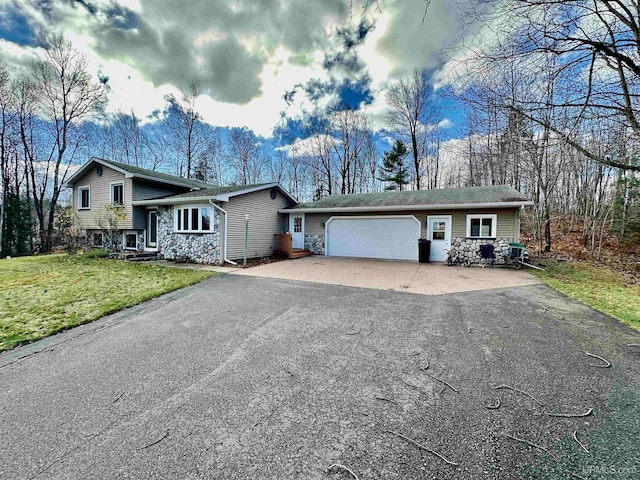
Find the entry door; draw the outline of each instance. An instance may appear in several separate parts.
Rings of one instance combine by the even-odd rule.
[[[304,249],[304,214],[291,214],[290,219],[290,231],[292,235],[292,247],[298,249]]]
[[[451,216],[429,216],[427,220],[428,234],[428,239],[431,240],[430,261],[443,262],[447,260],[447,253],[451,246]]]
[[[157,245],[157,210],[150,210],[148,213],[147,238],[147,247],[155,248]]]

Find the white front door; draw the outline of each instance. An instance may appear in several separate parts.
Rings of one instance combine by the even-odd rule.
[[[451,247],[451,216],[443,215],[445,216],[428,216],[427,223],[428,239],[431,240],[430,257],[430,261],[439,262],[444,262],[447,260],[448,252]]]
[[[304,249],[304,214],[290,214],[290,231],[292,235],[292,247],[296,249]]]

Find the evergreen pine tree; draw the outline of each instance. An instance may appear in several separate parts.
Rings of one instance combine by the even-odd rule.
[[[387,186],[385,190],[403,190],[403,186],[408,184],[408,172],[404,163],[404,158],[408,152],[406,146],[398,139],[390,151],[384,152],[383,164],[380,170],[380,175],[379,180],[387,182],[392,182],[392,185]]]

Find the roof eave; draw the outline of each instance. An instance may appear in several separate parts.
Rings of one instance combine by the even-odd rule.
[[[137,178],[157,183],[161,183],[166,184],[188,188],[194,190],[200,190],[205,187],[196,186],[187,183],[176,181],[162,179],[155,177],[137,173],[126,172],[125,175],[126,178]]]
[[[343,212],[358,212],[381,211],[395,211],[418,210],[444,210],[467,209],[509,208],[511,208],[534,205],[532,201],[518,201],[516,202],[502,202],[480,203],[449,204],[413,205],[372,206],[344,207],[327,207],[321,208],[308,207],[284,209],[279,210],[280,213],[320,213]]]
[[[80,178],[86,174],[90,166],[95,162],[112,169],[117,171],[122,174],[126,176],[130,173],[125,170],[113,165],[106,161],[97,157],[92,157],[91,159],[81,166],[81,168],[73,174],[64,182],[63,186],[70,188],[72,188],[76,180]]]
[[[231,197],[242,195],[266,189],[273,188],[277,188],[291,201],[295,202],[298,201],[277,182],[273,182],[271,183],[265,184],[245,189],[227,193],[217,195],[216,200],[223,202],[228,202]]]
[[[166,198],[132,201],[132,206],[150,206],[173,205],[179,204],[198,203],[206,203],[210,200],[215,201],[219,201],[217,197],[213,196],[198,196],[196,197],[188,197],[176,198],[170,197]]]

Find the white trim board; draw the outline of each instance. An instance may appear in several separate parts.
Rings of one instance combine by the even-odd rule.
[[[372,206],[352,207],[303,208],[280,209],[279,213],[324,213],[357,212],[397,211],[433,211],[444,210],[467,209],[509,208],[513,208],[533,205],[533,201],[521,201],[517,202],[503,202],[483,203],[445,204],[413,205]]]

